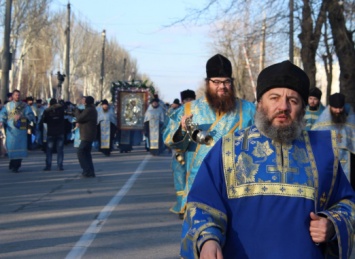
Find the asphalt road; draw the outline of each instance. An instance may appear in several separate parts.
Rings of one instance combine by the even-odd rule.
[[[38,150],[29,152],[29,157],[24,159],[20,173],[13,173],[8,170],[8,159],[0,157],[0,258],[111,258],[179,258],[179,246],[181,223],[177,216],[168,211],[175,201],[172,173],[170,165],[171,155],[166,152],[160,157],[152,156],[140,146],[129,153],[120,153],[115,150],[109,158],[98,152],[92,152],[97,178],[81,179],[80,174],[81,170],[77,160],[74,147],[65,146],[64,167],[65,171],[61,172],[53,170],[49,172],[42,171],[45,165],[45,154]],[[54,154],[52,167],[55,168],[56,158]]]

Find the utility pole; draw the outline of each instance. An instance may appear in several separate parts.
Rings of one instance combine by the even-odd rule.
[[[262,28],[262,38],[260,50],[260,58],[259,71],[262,71],[264,69],[265,65],[265,46],[266,30],[266,24],[265,19],[264,17]]]
[[[6,3],[6,10],[4,22],[4,39],[2,57],[2,63],[1,92],[1,98],[2,102],[5,102],[9,88],[9,71],[11,67],[11,59],[12,59],[10,51],[10,40],[11,22],[11,18],[12,0],[7,0]]]
[[[103,92],[104,88],[103,84],[104,80],[104,68],[105,52],[105,44],[106,32],[107,31],[103,30],[102,35],[102,54],[101,67],[100,84],[100,100],[104,99],[103,98]]]
[[[248,71],[251,83],[254,94],[255,100],[257,96],[256,95],[256,89],[252,74],[251,67],[250,68],[249,58],[245,47],[243,44],[243,48],[244,56],[245,58]]]
[[[127,60],[128,59],[124,58],[123,63],[123,82],[125,80],[126,72],[126,66]]]
[[[293,43],[294,35],[294,15],[293,17],[294,9],[294,2],[295,1],[291,0],[289,1],[289,5],[290,13],[289,12],[290,18],[289,22],[290,24],[290,31],[289,48],[289,59],[291,63],[294,63],[294,41]]]
[[[66,80],[63,93],[63,99],[69,101],[70,101],[70,3],[68,3],[67,8],[67,27],[65,33],[66,31],[66,51],[65,66]]]

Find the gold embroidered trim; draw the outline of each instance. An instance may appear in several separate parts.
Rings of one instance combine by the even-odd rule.
[[[265,195],[276,195],[294,197],[301,197],[312,200],[318,199],[316,192],[318,189],[318,172],[309,140],[308,134],[305,130],[303,133],[308,154],[310,160],[311,168],[314,178],[314,187],[304,185],[300,185],[281,183],[253,183],[237,185],[237,173],[235,161],[235,136],[231,133],[225,136],[222,143],[223,152],[222,156],[224,173],[227,190],[227,195],[230,199],[250,196]],[[277,164],[280,165],[281,159],[281,152],[277,156]]]
[[[265,195],[283,196],[294,197],[299,197],[314,200],[315,193],[315,189],[312,187],[300,185],[285,184],[279,183],[253,183],[251,184],[245,184],[238,186],[233,185],[229,187],[228,194],[228,198],[232,199],[235,198],[247,197]]]
[[[188,102],[184,104],[184,114],[187,115],[191,115],[191,102]]]
[[[219,219],[223,220],[227,222],[227,215],[221,211],[214,208],[203,203],[195,202],[191,202],[187,203],[187,210],[189,210],[191,218],[193,218],[195,215],[197,207],[203,211],[207,212],[211,215],[217,219]],[[223,231],[225,231],[224,228]]]
[[[315,200],[315,208],[317,208],[318,198],[319,180],[318,175],[318,171],[314,156],[309,138],[308,132],[306,131],[302,131],[308,155],[309,161],[310,161],[311,169],[314,181],[314,195],[313,199]]]
[[[184,194],[184,190],[176,192],[176,195],[179,196],[183,196]]]
[[[223,167],[226,185],[227,187],[227,195],[230,199],[233,195],[233,192],[231,188],[228,187],[233,186],[235,186],[237,182],[236,176],[235,161],[235,146],[234,148],[235,138],[234,133],[230,133],[223,137],[222,146],[222,153]]]
[[[332,181],[331,186],[328,193],[328,198],[325,204],[324,203],[324,208],[328,206],[329,199],[332,195],[335,186],[336,176],[338,171],[339,159],[338,151],[337,146],[337,136],[336,131],[332,130],[331,131],[331,136],[332,148],[334,156],[333,173]]]

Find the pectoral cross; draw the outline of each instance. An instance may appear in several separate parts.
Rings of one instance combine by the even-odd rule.
[[[337,137],[337,142],[340,143],[342,142],[342,134],[338,133],[337,132],[336,139]]]
[[[272,165],[268,165],[266,169],[268,174],[269,173],[279,173],[280,179],[280,183],[287,183],[287,174],[291,173],[292,174],[298,174],[300,170],[296,167],[291,168],[289,164],[291,146],[289,145],[275,144],[276,150],[276,164],[277,166]]]

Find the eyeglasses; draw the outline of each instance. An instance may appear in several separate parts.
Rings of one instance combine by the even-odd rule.
[[[218,80],[214,80],[210,79],[208,80],[210,81],[216,86],[220,86],[218,85],[222,84],[227,87],[230,86],[231,86],[232,80],[228,79],[223,81]]]

